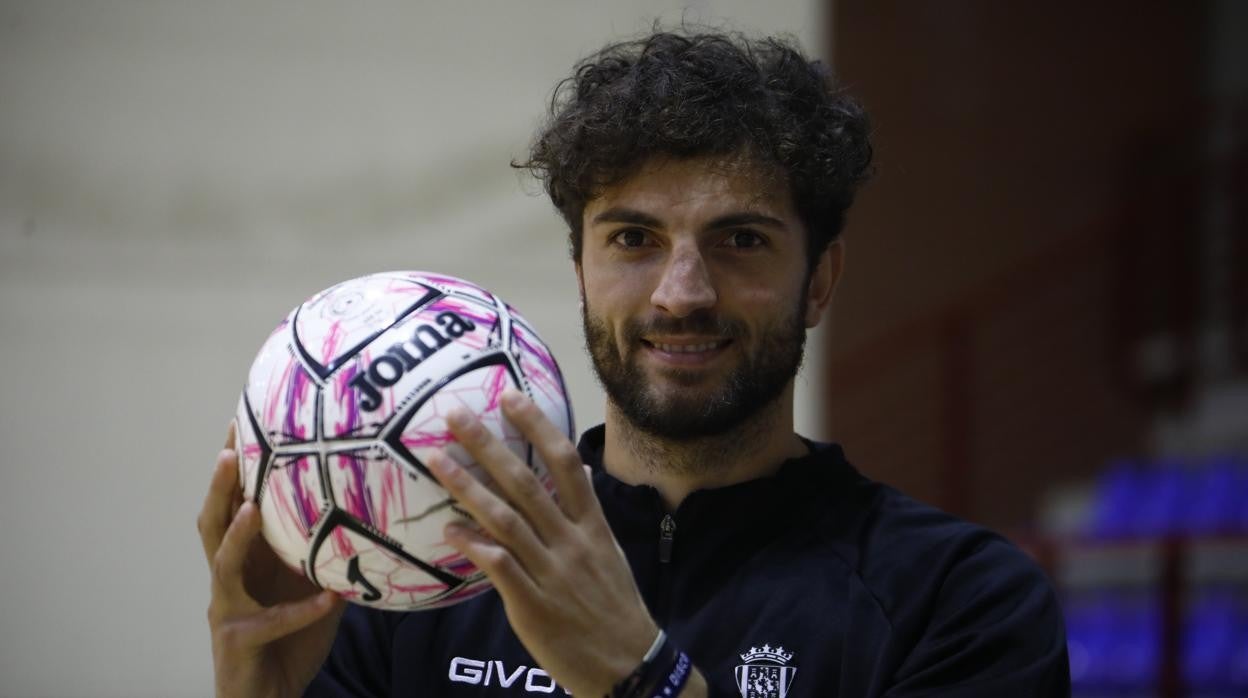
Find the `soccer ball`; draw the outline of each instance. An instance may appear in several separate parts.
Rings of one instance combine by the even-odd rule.
[[[555,425],[572,437],[573,421],[562,376],[550,351],[519,313],[488,291],[458,278],[425,272],[389,272],[350,280],[318,293],[293,310],[264,343],[252,366],[238,406],[236,446],[244,495],[259,504],[264,537],[279,557],[320,587],[331,589],[353,602],[385,609],[419,610],[461,602],[490,588],[484,574],[443,540],[444,525],[468,517],[424,467],[429,451],[441,448],[488,483],[488,477],[451,435],[443,418],[454,406],[466,407],[530,466],[550,492],[554,485],[538,454],[503,416],[498,403],[502,391],[511,386],[528,394]]]

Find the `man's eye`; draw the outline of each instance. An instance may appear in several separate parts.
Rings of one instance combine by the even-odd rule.
[[[624,247],[629,248],[641,247],[646,243],[646,236],[645,232],[639,229],[626,229],[616,234],[615,239],[616,243]]]
[[[736,248],[751,248],[761,246],[766,241],[758,234],[751,231],[737,231],[732,234],[728,240],[729,245]]]

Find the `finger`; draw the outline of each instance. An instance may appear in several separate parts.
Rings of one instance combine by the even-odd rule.
[[[251,598],[246,591],[243,579],[243,567],[251,544],[260,530],[260,516],[254,502],[245,502],[240,508],[226,531],[214,558],[213,569],[214,581],[229,599]]]
[[[590,481],[585,477],[582,460],[579,453],[567,436],[547,418],[533,401],[516,390],[509,389],[503,392],[501,402],[505,416],[519,429],[536,449],[547,466],[555,485],[558,496],[558,504],[567,516],[574,520],[580,520],[583,515],[599,508]]]
[[[235,470],[239,472],[239,466],[242,456],[242,443],[238,436],[237,428],[238,424],[236,419],[232,419],[228,426],[224,449],[233,451],[235,455],[234,461],[236,465]],[[239,487],[235,488],[235,492],[232,501],[231,517],[237,510],[244,498],[243,490],[240,483]]]
[[[448,414],[447,423],[457,440],[497,484],[506,498],[530,523],[537,534],[543,541],[550,542],[559,535],[561,528],[568,522],[550,494],[528,465],[478,420],[465,410],[457,409]]]
[[[474,530],[470,526],[453,523],[447,525],[445,531],[447,542],[455,548],[475,565],[484,572],[498,591],[506,604],[519,595],[531,596],[537,592],[537,587],[533,580],[523,567],[509,551],[497,542]]]
[[[197,521],[197,525],[206,557],[210,564],[233,517],[241,492],[237,482],[238,462],[234,451],[227,449],[218,454],[215,469]]]
[[[336,612],[341,613],[345,608],[345,602],[332,591],[325,590],[301,600],[280,603],[270,607],[248,620],[242,622],[246,625],[245,632],[254,633],[252,638],[258,644],[266,644],[295,633]]]
[[[457,502],[489,536],[512,552],[524,568],[533,572],[548,567],[547,549],[539,539],[528,521],[507,502],[492,491],[443,451],[433,451],[426,459],[427,467]]]

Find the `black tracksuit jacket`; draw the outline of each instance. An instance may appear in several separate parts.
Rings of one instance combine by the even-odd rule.
[[[1070,695],[1069,670],[1061,612],[1050,584],[1031,559],[1001,537],[918,502],[858,474],[837,445],[812,443],[809,456],[786,462],[776,475],[719,489],[696,491],[669,515],[654,488],[625,485],[601,469],[603,427],[585,433],[578,448],[594,470],[594,488],[652,615],[707,678],[712,696],[755,698],[864,698],[878,696],[973,696],[1015,698]],[[509,628],[499,596],[492,591],[454,607],[402,614],[352,606],[346,613],[331,654],[306,695],[426,697],[568,695],[533,660]]]

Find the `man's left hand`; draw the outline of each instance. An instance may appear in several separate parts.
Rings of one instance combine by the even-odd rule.
[[[490,489],[444,452],[438,451],[425,461],[432,473],[482,529],[460,524],[447,525],[446,540],[487,574],[502,598],[511,627],[531,655],[562,686],[578,696],[609,696],[613,685],[634,670],[659,632],[639,593],[628,564],[607,523],[575,446],[527,397],[511,389],[502,396],[503,415],[523,433],[547,465],[558,497],[552,497],[527,465],[465,409],[448,414],[448,424],[457,440],[498,486]]]

